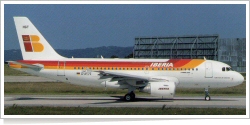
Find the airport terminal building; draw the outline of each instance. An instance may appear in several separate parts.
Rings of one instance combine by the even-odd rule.
[[[214,35],[208,35],[186,36],[179,36],[157,37],[139,37],[135,38],[134,52],[134,58],[155,58],[178,59],[202,59],[204,58],[212,60],[217,60],[228,64],[235,70],[239,72],[246,72],[246,38],[236,38],[220,39],[218,34]]]

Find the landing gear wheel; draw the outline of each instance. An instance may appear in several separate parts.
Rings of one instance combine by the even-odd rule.
[[[134,92],[131,92],[129,93],[124,96],[124,100],[127,101],[134,101],[135,100],[135,96]]]
[[[132,100],[132,96],[130,94],[126,94],[124,97],[125,101],[131,101]]]
[[[208,89],[205,88],[205,101],[210,101],[211,99],[211,97],[210,97]]]
[[[211,97],[210,96],[206,96],[205,99],[207,101],[211,100]]]

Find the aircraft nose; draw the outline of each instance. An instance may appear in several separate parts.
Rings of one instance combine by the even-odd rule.
[[[239,73],[238,72],[236,76],[235,74],[235,79],[237,83],[237,85],[242,84],[244,80],[244,77]]]

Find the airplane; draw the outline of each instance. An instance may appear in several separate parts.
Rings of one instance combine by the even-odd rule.
[[[239,85],[244,81],[244,77],[239,73],[233,70],[229,65],[222,62],[212,60],[200,59],[118,59],[96,58],[67,58],[62,56],[57,53],[38,30],[27,17],[16,17],[13,17],[22,54],[23,60],[13,61],[8,61],[10,67],[31,74],[61,81],[72,84],[84,86],[101,87],[108,87],[120,89],[126,89],[129,91],[124,96],[124,101],[131,101],[135,100],[135,90],[139,90],[139,92],[144,92],[149,93],[154,96],[170,99],[174,98],[176,88],[199,88],[204,89],[205,95],[205,100],[207,101],[211,100],[208,88],[225,88]]]

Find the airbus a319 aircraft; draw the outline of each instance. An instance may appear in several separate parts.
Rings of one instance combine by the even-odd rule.
[[[24,60],[13,61],[9,61],[9,67],[35,75],[57,80],[68,83],[85,86],[104,87],[110,87],[120,89],[127,89],[128,93],[123,97],[127,101],[131,101],[135,99],[135,95],[134,91],[137,89],[141,92],[145,92],[149,93],[153,96],[159,96],[159,97],[172,99],[175,94],[176,87],[185,88],[200,88],[205,90],[205,100],[209,100],[211,99],[208,92],[208,88],[219,88],[235,86],[241,84],[244,80],[243,76],[239,73],[232,70],[230,66],[224,63],[216,61],[203,59],[116,59],[94,58],[67,58],[62,56],[57,53],[27,17],[14,17],[15,24],[22,54]]]

